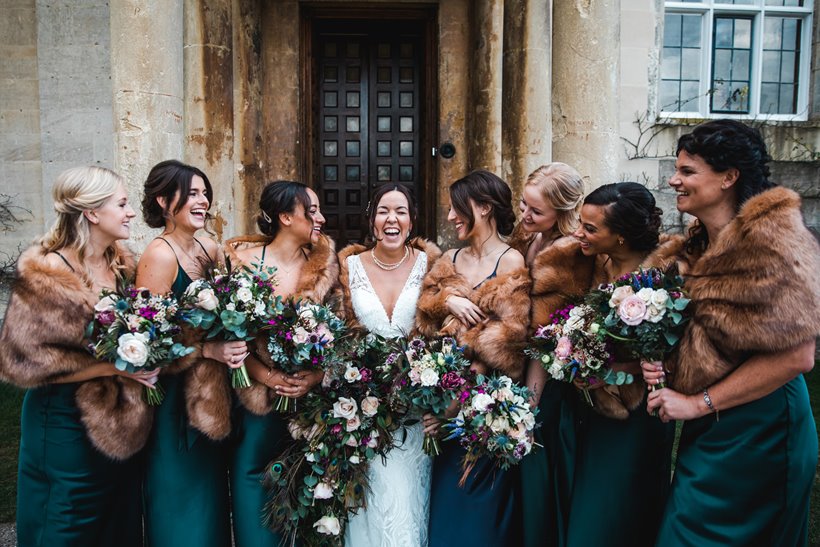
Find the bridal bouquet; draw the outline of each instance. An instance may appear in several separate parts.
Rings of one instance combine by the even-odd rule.
[[[290,374],[303,370],[322,370],[331,357],[337,343],[346,333],[346,324],[327,306],[314,304],[307,301],[288,302],[280,308],[275,316],[268,320],[270,330],[267,347],[272,359],[283,372]],[[280,395],[275,406],[276,411],[285,412],[291,410],[293,399]]]
[[[525,351],[528,356],[540,362],[551,378],[560,381],[571,382],[581,387],[588,404],[592,405],[592,400],[586,388],[601,383],[613,385],[631,384],[634,380],[633,376],[622,371],[616,372],[610,368],[613,361],[611,344],[608,340],[596,309],[587,304],[576,305],[572,304],[553,313],[550,318],[550,323],[538,328]]]
[[[389,392],[400,354],[393,351],[394,345],[379,336],[369,334],[360,338],[347,338],[342,347],[337,348],[333,361],[326,370],[324,389],[308,393],[290,419],[288,429],[294,441],[278,459],[269,465],[265,481],[270,496],[264,512],[265,525],[283,532],[291,539],[298,537],[307,545],[323,544],[342,545],[348,512],[364,507],[368,485],[367,474],[368,462],[378,456],[383,456],[393,445],[394,432],[400,424],[400,417],[389,405]]]
[[[175,341],[181,331],[178,322],[178,302],[171,296],[153,295],[146,289],[138,289],[131,287],[120,287],[115,291],[103,291],[101,298],[95,306],[94,316],[87,330],[87,336],[90,341],[89,349],[100,360],[112,361],[118,370],[134,373],[143,370],[148,371],[168,365],[173,361],[190,353],[194,350]],[[146,400],[151,406],[162,403],[163,393],[158,383],[153,388],[145,387]]]
[[[206,332],[206,339],[212,339],[219,336],[226,340],[253,340],[259,332],[268,327],[268,320],[281,311],[283,305],[279,296],[274,297],[275,277],[276,269],[255,267],[251,269],[245,267],[226,271],[216,268],[207,268],[205,278],[194,281],[189,285],[182,298],[183,318],[189,324]],[[246,368],[243,363],[239,368],[232,369],[232,387],[237,388],[245,388],[251,385]]]
[[[443,428],[450,433],[444,440],[457,439],[467,452],[463,464],[463,474],[458,485],[463,486],[468,476],[480,457],[486,456],[494,460],[496,465],[502,469],[506,469],[517,463],[532,450],[536,416],[538,408],[531,408],[529,403],[530,393],[526,387],[517,385],[507,376],[489,377],[479,375],[474,386],[465,388],[459,396],[460,408],[458,415],[444,424]]]
[[[470,361],[463,356],[463,349],[458,346],[454,338],[446,337],[437,340],[427,341],[417,337],[408,342],[404,349],[401,369],[394,383],[393,400],[404,407],[417,409],[422,413],[428,412],[443,418],[445,411],[458,396],[471,374],[469,369]],[[438,440],[435,436],[425,435],[423,449],[428,455],[437,455],[441,452]]]
[[[682,277],[675,274],[666,274],[658,268],[651,268],[622,276],[615,283],[602,285],[596,290],[591,291],[585,301],[598,312],[602,327],[601,331],[631,352],[636,358],[654,361],[662,360],[677,346],[688,318],[688,305],[690,301],[684,294]]]

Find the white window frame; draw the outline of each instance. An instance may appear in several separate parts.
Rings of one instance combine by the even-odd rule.
[[[663,21],[667,13],[701,15],[701,75],[698,103],[699,111],[677,112],[663,111],[658,92],[658,117],[663,120],[728,118],[779,121],[807,121],[809,112],[813,22],[814,0],[804,0],[804,7],[765,6],[765,0],[756,0],[750,5],[736,5],[713,0],[707,0],[697,3],[691,2],[665,1]],[[752,17],[752,36],[750,92],[750,113],[711,112],[709,91],[712,75],[714,15],[743,15]],[[760,112],[760,103],[762,72],[762,50],[764,22],[765,15],[776,16],[799,16],[803,21],[801,34],[797,105],[795,114],[769,114]],[[656,88],[660,90],[660,76]],[[663,48],[662,39],[659,47]]]

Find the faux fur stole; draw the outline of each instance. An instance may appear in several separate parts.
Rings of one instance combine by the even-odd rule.
[[[672,371],[670,383],[673,388],[687,394],[696,393],[722,379],[752,354],[783,351],[815,338],[820,332],[820,249],[815,238],[803,223],[798,193],[778,186],[748,200],[734,219],[724,228],[702,256],[695,262],[686,278],[686,287],[692,300],[693,314],[676,356],[669,365]]]
[[[82,275],[71,271],[61,263],[57,266],[52,265],[40,245],[33,245],[19,257],[16,279],[0,336],[0,380],[25,388],[36,388],[99,363],[87,350],[84,339],[87,324],[92,318],[99,297],[87,283]],[[142,386],[131,380],[114,375],[81,382],[77,387],[75,399],[89,438],[96,448],[111,458],[119,460],[129,458],[145,445],[154,412],[142,400]],[[118,250],[124,274],[133,277],[135,262],[132,253],[120,244]]]
[[[353,309],[349,283],[348,257],[361,254],[370,248],[360,244],[350,244],[340,251],[338,255],[339,263],[339,282],[338,287],[340,306],[340,314],[352,329],[366,330],[364,326],[359,323]],[[411,248],[427,253],[427,273],[443,253],[435,243],[419,237],[409,240],[408,244]]]
[[[530,317],[530,296],[531,280],[527,268],[520,268],[488,280],[476,289],[471,288],[466,279],[456,271],[451,257],[445,255],[438,259],[424,280],[417,310],[416,322],[419,332],[426,336],[452,335],[456,337],[460,344],[467,346],[467,352],[470,359],[478,360],[518,381],[522,380],[524,367],[523,349],[526,343]],[[451,316],[445,302],[450,294],[469,298],[488,315],[486,320],[469,328]]]
[[[331,299],[339,274],[339,265],[336,257],[334,241],[329,237],[322,235],[319,241],[310,248],[307,261],[302,267],[294,295],[294,299],[301,299],[323,304]],[[271,412],[277,396],[275,392],[262,383],[255,383],[249,388],[236,390],[238,398],[244,407],[254,414],[262,416]],[[233,238],[225,243],[225,253],[235,267],[240,263],[235,253],[240,250],[267,245],[272,239],[268,236],[251,235]],[[263,364],[269,367],[275,366],[267,347],[267,336],[261,336],[252,342],[255,354]]]

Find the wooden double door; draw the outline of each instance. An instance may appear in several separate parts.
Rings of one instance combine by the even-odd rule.
[[[312,25],[311,65],[312,99],[311,180],[316,181],[326,223],[325,229],[337,242],[340,247],[350,242],[362,242],[368,233],[368,207],[371,195],[380,185],[399,182],[410,187],[418,203],[420,221],[416,224],[417,232],[429,237],[433,228],[423,220],[429,216],[424,197],[431,194],[431,98],[427,91],[429,46],[426,21],[407,21],[361,20],[357,21],[317,20]]]

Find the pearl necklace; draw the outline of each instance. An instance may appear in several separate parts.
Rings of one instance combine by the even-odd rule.
[[[370,253],[373,260],[376,265],[381,269],[387,271],[391,271],[396,269],[400,267],[405,261],[409,255],[409,250],[408,246],[405,246],[405,251],[402,259],[395,263],[389,264],[382,262],[377,258],[375,254],[374,249],[371,249]]]

